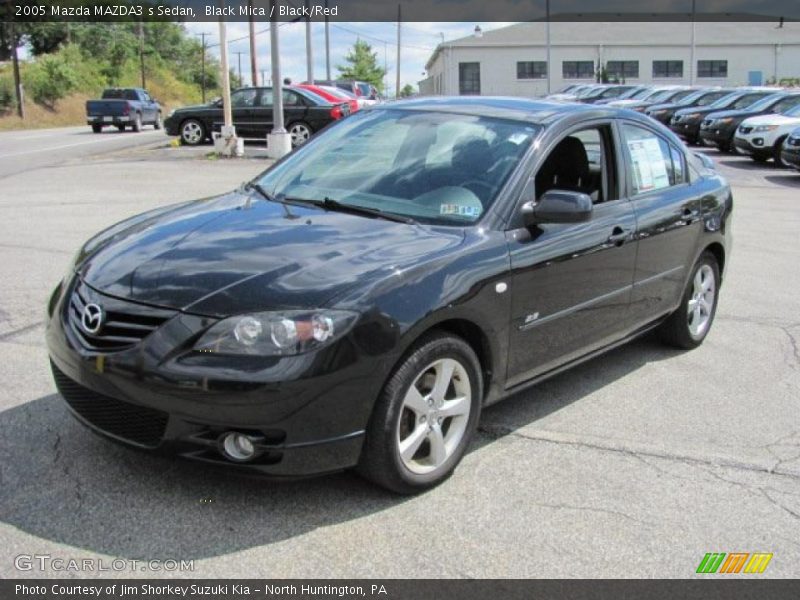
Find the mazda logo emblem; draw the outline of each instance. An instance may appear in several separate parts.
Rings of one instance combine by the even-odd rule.
[[[91,334],[97,334],[100,330],[102,326],[104,318],[103,310],[98,304],[90,303],[84,307],[81,317],[81,323],[84,330]]]

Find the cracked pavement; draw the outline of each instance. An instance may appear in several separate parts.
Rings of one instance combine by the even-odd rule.
[[[129,450],[94,436],[69,417],[49,376],[42,325],[45,300],[80,243],[96,231],[134,213],[163,204],[226,191],[265,167],[263,160],[204,161],[182,149],[166,149],[159,143],[120,149],[75,157],[39,155],[33,163],[4,163],[0,179],[1,222],[0,373],[5,384],[0,395],[0,577],[113,576],[286,577],[692,577],[705,552],[773,552],[772,563],[761,577],[800,577],[800,268],[800,174],[708,151],[735,187],[734,246],[713,330],[703,347],[689,353],[667,349],[649,335],[485,410],[473,447],[449,482],[417,498],[395,498],[347,473],[313,480],[277,483]],[[194,559],[194,571],[179,573],[18,571],[13,557],[36,553],[68,558]]]

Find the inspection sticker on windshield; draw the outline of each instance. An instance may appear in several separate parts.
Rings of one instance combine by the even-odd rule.
[[[477,206],[468,206],[457,204],[440,204],[440,215],[454,215],[474,218],[479,217],[482,211],[481,207]]]

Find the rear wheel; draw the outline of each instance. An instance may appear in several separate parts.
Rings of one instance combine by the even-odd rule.
[[[121,125],[116,125],[116,129],[117,128],[119,132],[124,132],[126,128],[127,127],[123,124],[119,124]]]
[[[98,134],[102,132],[103,126],[100,124],[93,124],[91,125],[92,131],[96,134]]]
[[[479,361],[471,347],[463,339],[447,334],[433,334],[418,342],[390,377],[375,406],[367,431],[364,447],[358,469],[364,477],[394,492],[405,494],[416,493],[435,486],[450,476],[462,457],[474,433],[479,419],[483,386]]]
[[[700,257],[695,265],[681,301],[681,305],[659,328],[660,337],[666,343],[673,346],[686,349],[692,349],[700,345],[707,335],[712,325],[716,310],[719,286],[719,266],[714,255],[706,251]]]
[[[194,119],[189,119],[182,123],[181,128],[181,142],[187,145],[196,146],[203,142],[206,136],[205,129],[201,122]]]
[[[291,137],[291,142],[293,147],[299,146],[306,142],[311,137],[312,133],[310,126],[303,122],[296,122],[289,125],[288,131]]]

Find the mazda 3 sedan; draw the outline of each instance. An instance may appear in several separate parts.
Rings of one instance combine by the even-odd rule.
[[[397,493],[415,493],[448,478],[467,450],[484,407],[654,328],[668,344],[688,349],[700,345],[711,329],[730,246],[731,190],[709,160],[689,152],[672,132],[638,113],[613,108],[530,100],[480,97],[421,99],[372,107],[345,118],[233,192],[143,213],[101,232],[82,247],[48,303],[47,342],[56,384],[74,415],[92,430],[130,445],[276,476],[304,476],[355,468],[367,478]]]

